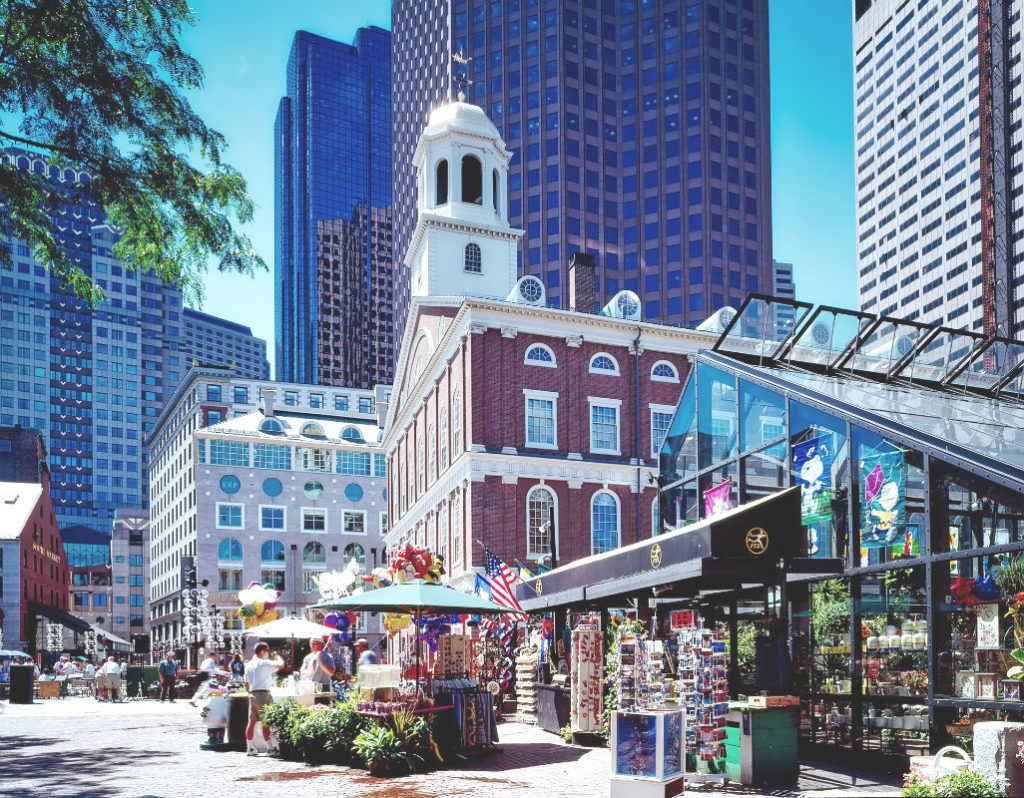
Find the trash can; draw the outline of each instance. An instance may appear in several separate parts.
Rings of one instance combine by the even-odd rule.
[[[230,696],[228,711],[228,744],[231,750],[244,752],[247,748],[246,729],[248,725],[249,699],[248,695],[242,696]]]
[[[142,698],[146,696],[143,689],[144,677],[143,679],[144,670],[143,666],[130,665],[127,669],[126,678],[126,698]]]
[[[10,670],[10,683],[9,704],[28,704],[33,703],[34,681],[34,665],[11,665]]]

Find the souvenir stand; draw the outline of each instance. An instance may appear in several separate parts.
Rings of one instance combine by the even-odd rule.
[[[624,631],[619,635],[616,676],[619,688],[618,707],[611,712],[610,726],[612,759],[611,764],[611,798],[663,798],[682,792],[686,720],[682,711],[666,708],[660,668],[655,674],[651,668],[651,644],[633,631]]]
[[[580,625],[572,632],[570,662],[571,671],[570,688],[570,726],[574,734],[595,734],[601,731],[603,712],[603,680],[602,676],[603,654],[603,634],[595,624]]]
[[[516,683],[517,713],[521,722],[537,724],[537,695],[538,671],[540,664],[540,655],[538,647],[527,641],[519,650],[516,657],[515,679]]]
[[[490,693],[481,685],[476,664],[476,650],[480,643],[463,634],[448,634],[438,638],[437,656],[432,670],[430,688],[435,704],[451,706],[455,732],[456,750],[462,755],[493,748],[495,723]]]
[[[724,780],[726,749],[726,725],[729,708],[726,644],[724,631],[700,627],[697,622],[693,627],[680,629],[677,634],[680,699],[687,719],[686,749],[688,769],[687,778],[691,780]]]

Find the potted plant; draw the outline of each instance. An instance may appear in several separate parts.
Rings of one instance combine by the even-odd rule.
[[[413,763],[404,747],[402,742],[390,728],[376,726],[362,730],[353,742],[358,755],[365,761],[370,774],[382,776],[407,774],[413,771]]]
[[[901,673],[899,678],[900,682],[910,695],[915,696],[923,695],[927,691],[928,683],[928,673],[926,670],[917,669],[913,670],[906,670]]]
[[[1011,602],[1006,616],[1012,619],[1015,647],[1019,649],[1024,648],[1024,587],[1024,559],[1019,555],[1009,556],[997,567],[993,569],[994,579],[1004,597]]]

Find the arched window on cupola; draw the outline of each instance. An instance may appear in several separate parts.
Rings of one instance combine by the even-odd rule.
[[[461,197],[463,202],[481,205],[483,204],[482,189],[482,166],[480,161],[475,155],[466,155],[461,159],[462,175],[461,184],[462,192]]]
[[[492,195],[493,207],[496,212],[500,212],[499,203],[499,174],[497,169],[494,169],[492,173]]]
[[[471,242],[466,245],[464,251],[464,271],[478,274],[482,272],[482,257],[480,247],[476,244]]]
[[[445,158],[438,162],[436,168],[435,203],[437,207],[448,203],[448,194],[449,176],[448,162]]]

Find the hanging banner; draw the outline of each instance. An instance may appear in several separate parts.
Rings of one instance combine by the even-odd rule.
[[[801,491],[801,517],[804,524],[832,519],[831,503],[832,495],[831,475],[832,451],[832,433],[827,433],[793,445],[794,468]]]
[[[861,476],[864,494],[861,534],[861,547],[865,549],[891,547],[904,542],[905,510],[905,460],[903,452],[896,451],[866,456],[861,461]]]
[[[725,481],[704,491],[705,518],[710,518],[730,510],[730,480]]]

